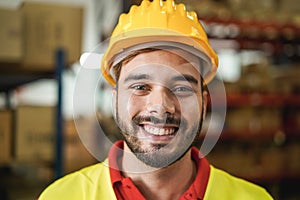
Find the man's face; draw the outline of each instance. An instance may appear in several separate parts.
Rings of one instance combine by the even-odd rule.
[[[200,131],[206,104],[201,87],[201,79],[199,71],[199,63],[196,57],[178,50],[159,50],[151,52],[143,53],[138,55],[122,67],[117,87],[114,92],[116,120],[125,138],[126,143],[131,150],[141,161],[150,166],[158,168],[167,166],[173,163],[182,157],[190,148],[193,141]]]

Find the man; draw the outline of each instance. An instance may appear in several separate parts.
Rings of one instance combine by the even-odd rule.
[[[155,0],[151,2],[145,0],[139,7],[133,6],[128,14],[121,16],[112,36],[109,46],[102,60],[102,73],[109,83],[115,86],[113,90],[114,108],[114,117],[126,141],[119,141],[114,144],[106,161],[86,168],[62,178],[55,182],[41,194],[40,199],[203,199],[207,200],[224,199],[232,200],[251,199],[267,200],[272,198],[265,190],[253,184],[234,177],[209,165],[208,161],[200,155],[200,151],[191,145],[201,131],[202,123],[206,113],[207,93],[204,86],[214,77],[218,63],[217,56],[208,43],[207,37],[195,14],[191,12],[187,12],[182,4],[177,5],[171,0]]]

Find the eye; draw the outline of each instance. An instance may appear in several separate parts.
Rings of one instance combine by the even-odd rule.
[[[184,86],[177,86],[173,88],[172,91],[176,96],[187,96],[191,95],[195,93],[195,91],[192,87]]]
[[[192,92],[193,90],[193,89],[188,87],[184,87],[180,86],[182,87],[177,87],[172,91],[179,92]]]
[[[132,89],[137,90],[145,90],[148,88],[144,85],[135,85],[131,87]]]
[[[131,86],[130,87],[130,88],[133,92],[133,94],[138,95],[145,95],[149,93],[151,89],[147,84],[135,84]]]

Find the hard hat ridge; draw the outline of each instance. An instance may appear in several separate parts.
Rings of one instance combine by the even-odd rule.
[[[187,11],[184,4],[177,4],[172,0],[154,0],[151,2],[148,0],[143,0],[139,6],[133,5],[127,14],[121,14],[119,21],[112,34],[108,48],[102,59],[101,69],[104,77],[114,86],[116,81],[112,78],[110,70],[112,66],[113,61],[119,53],[123,53],[131,47],[145,43],[158,42],[163,42],[180,43],[189,46],[207,55],[210,59],[210,66],[207,73],[204,78],[207,83],[214,77],[218,64],[218,57],[208,43],[207,35],[199,21],[196,13],[192,11]]]

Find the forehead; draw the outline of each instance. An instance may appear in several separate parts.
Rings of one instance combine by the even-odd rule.
[[[166,50],[157,50],[149,52],[142,53],[137,55],[130,61],[122,67],[120,75],[120,80],[124,79],[131,74],[146,74],[153,75],[156,79],[165,78],[165,76],[170,76],[175,75],[177,76],[181,74],[186,74],[191,75],[200,79],[200,69],[199,71],[200,65],[199,58],[193,55],[182,50],[176,49],[170,49]]]

